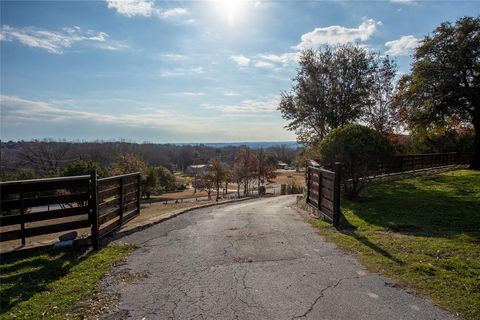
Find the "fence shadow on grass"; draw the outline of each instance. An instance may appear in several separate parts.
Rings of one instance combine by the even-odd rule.
[[[366,189],[362,197],[354,201],[342,201],[342,208],[346,211],[350,211],[349,216],[350,221],[343,219],[345,229],[360,228],[364,230],[381,230],[394,232],[407,235],[443,238],[451,238],[465,233],[475,241],[480,241],[480,182],[480,176],[442,176],[438,176],[416,178],[375,185]]]
[[[399,265],[404,265],[405,263],[378,245],[372,242],[366,237],[362,235],[357,232],[357,228],[349,222],[349,220],[342,215],[341,220],[341,228],[338,230],[343,234],[352,237],[359,242],[373,250],[386,258]]]
[[[1,284],[0,288],[1,304],[1,314],[6,313],[21,302],[29,300],[33,295],[46,290],[48,285],[66,275],[72,267],[84,260],[88,255],[89,251],[85,248],[66,248],[66,250],[46,248],[35,250],[22,252],[18,252],[4,256],[0,264],[0,274]]]

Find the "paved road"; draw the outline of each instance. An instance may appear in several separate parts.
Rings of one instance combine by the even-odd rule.
[[[427,301],[406,292],[380,276],[367,272],[363,267],[315,234],[315,230],[305,222],[302,216],[290,206],[295,201],[293,196],[251,200],[229,205],[201,209],[184,214],[138,233],[125,237],[121,241],[142,245],[129,258],[125,264],[118,267],[106,281],[108,290],[119,294],[119,306],[109,318],[148,319],[370,319],[455,319]]]

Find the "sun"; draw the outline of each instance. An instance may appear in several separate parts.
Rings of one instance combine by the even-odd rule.
[[[246,0],[217,0],[217,3],[221,13],[228,22],[230,26],[231,25],[235,24],[236,19],[240,17],[243,5],[245,1]]]

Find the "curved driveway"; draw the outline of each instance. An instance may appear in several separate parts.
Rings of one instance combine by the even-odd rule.
[[[141,245],[128,259],[126,263],[116,268],[106,280],[106,290],[119,294],[119,307],[107,316],[112,319],[124,318],[133,319],[359,319],[456,319],[435,307],[430,302],[409,293],[376,274],[369,273],[353,259],[322,239],[294,208],[289,207],[294,203],[294,195],[248,201],[191,211],[142,231],[120,239],[125,242]]]

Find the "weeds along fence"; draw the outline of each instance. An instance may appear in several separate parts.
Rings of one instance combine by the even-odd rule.
[[[89,175],[5,182],[0,182],[0,242],[19,240],[24,247],[27,238],[85,228],[90,228],[92,247],[97,251],[101,239],[120,227],[140,213],[140,173],[135,173],[99,179],[95,170]]]

